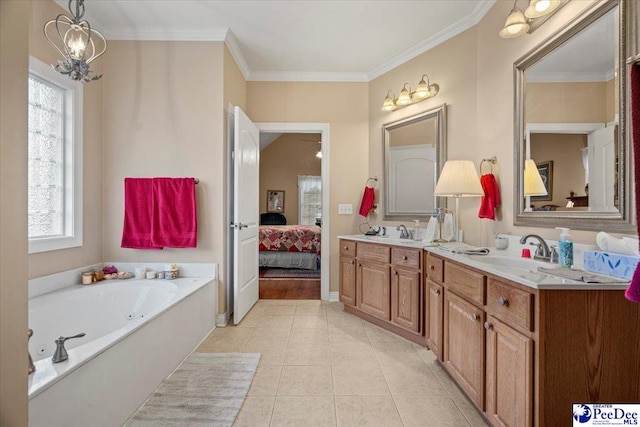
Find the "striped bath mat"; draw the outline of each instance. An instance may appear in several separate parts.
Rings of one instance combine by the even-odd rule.
[[[236,418],[251,384],[260,358],[259,353],[193,353],[185,359],[178,369],[171,374],[129,420],[125,425],[130,427],[199,426],[231,426]]]

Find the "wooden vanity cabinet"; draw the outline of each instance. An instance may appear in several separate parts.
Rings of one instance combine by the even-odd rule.
[[[340,299],[345,305],[345,310],[419,344],[424,345],[424,283],[422,269],[422,250],[375,243],[358,242],[342,239],[340,243]]]
[[[444,297],[443,278],[444,260],[426,251],[424,254],[425,278],[425,339],[427,347],[434,353],[439,360],[442,360],[443,326],[443,321],[444,317],[443,312]]]

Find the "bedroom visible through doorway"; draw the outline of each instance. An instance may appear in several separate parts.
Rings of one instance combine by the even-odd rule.
[[[260,299],[320,299],[322,274],[321,263],[323,182],[322,175],[322,133],[298,133],[260,132],[260,173],[259,196],[260,223],[259,232]]]

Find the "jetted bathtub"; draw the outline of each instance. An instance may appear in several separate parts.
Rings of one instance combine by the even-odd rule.
[[[78,425],[113,426],[122,425],[156,388],[198,344],[215,325],[216,299],[217,287],[213,278],[181,278],[174,280],[112,280],[90,285],[76,285],[29,299],[29,327],[35,332],[29,343],[29,351],[36,365],[36,371],[29,376],[29,425],[34,426],[63,426]],[[51,358],[56,348],[55,339],[59,336],[70,336],[85,332],[84,338],[68,340],[65,345],[69,356],[67,361],[53,364]]]

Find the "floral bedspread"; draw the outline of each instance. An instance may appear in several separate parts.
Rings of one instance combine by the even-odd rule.
[[[259,251],[266,251],[306,252],[314,253],[320,253],[321,232],[321,228],[317,226],[305,225],[265,225],[259,227]]]

